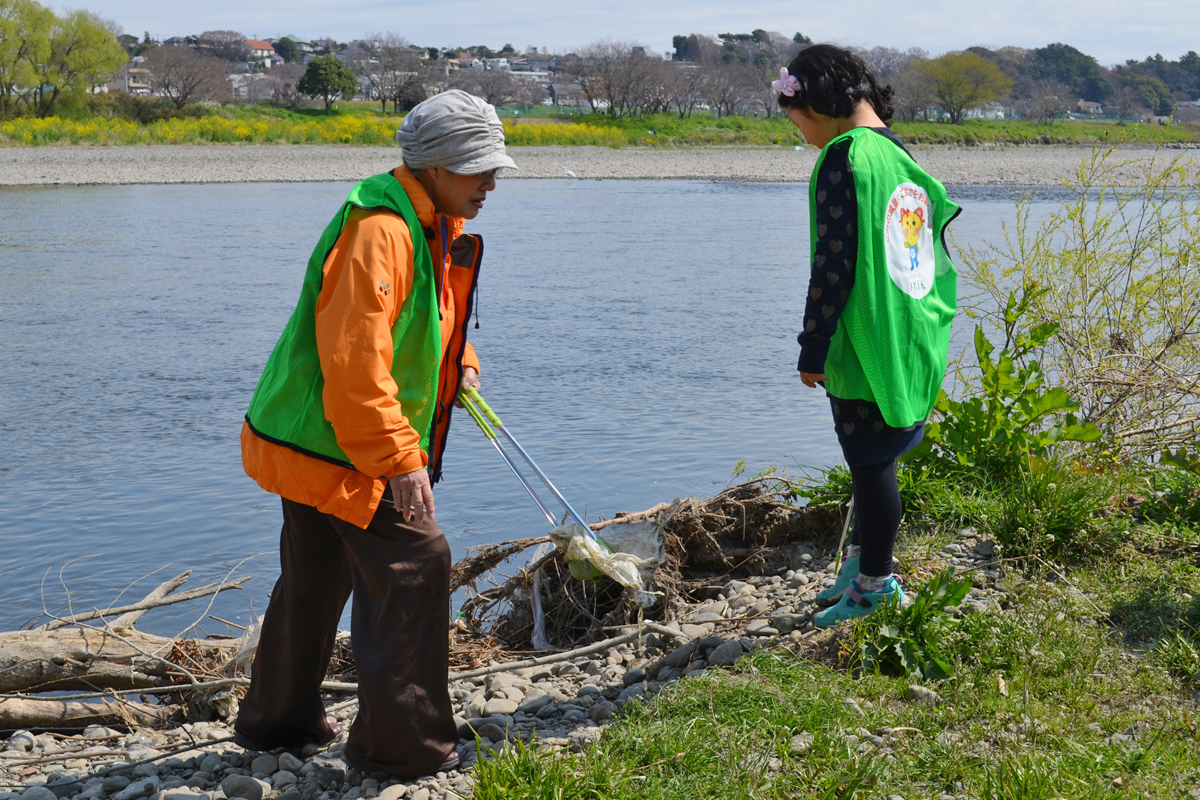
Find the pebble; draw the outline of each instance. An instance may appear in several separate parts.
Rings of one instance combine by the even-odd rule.
[[[20,796],[24,800],[58,800],[57,796],[50,790],[42,786],[33,786],[23,791]]]
[[[504,730],[499,726],[493,723],[487,723],[478,727],[476,730],[480,737],[492,742],[498,742],[506,739]]]
[[[231,775],[221,781],[220,786],[227,798],[240,797],[249,800],[260,800],[271,792],[271,787],[263,781],[252,777],[241,775]]]
[[[507,715],[511,715],[516,713],[519,708],[518,704],[512,700],[504,699],[494,699],[489,701],[485,704],[484,711],[484,716]]]
[[[429,789],[423,787],[416,790],[411,796],[412,800],[430,800],[431,794]]]
[[[277,757],[271,754],[267,753],[259,756],[253,759],[250,769],[252,774],[257,775],[272,775],[279,770],[279,763]]]
[[[729,641],[715,648],[712,653],[708,658],[710,664],[718,666],[732,666],[740,661],[744,651],[740,642],[736,641]]]
[[[36,745],[36,738],[28,731],[21,730],[13,734],[8,740],[4,749],[8,751],[29,752]]]
[[[271,784],[274,789],[281,789],[296,783],[298,779],[295,774],[287,770],[279,770],[271,776]]]
[[[996,543],[992,540],[982,540],[977,543],[973,549],[975,553],[988,558],[993,557],[996,553]]]
[[[813,734],[807,732],[803,732],[793,736],[790,741],[790,752],[793,756],[797,756],[801,755],[812,747],[814,740]]]
[[[855,698],[846,698],[842,700],[843,706],[850,712],[858,716],[865,716],[866,714]]]
[[[160,784],[158,777],[147,777],[130,784],[112,796],[112,800],[138,800],[138,798],[148,797],[158,791]],[[249,800],[261,800],[261,795],[257,798],[249,798]]]
[[[294,773],[298,773],[304,767],[304,762],[291,753],[286,751],[278,757],[278,764],[280,769]]]
[[[408,794],[408,787],[403,784],[394,784],[383,789],[379,795],[379,800],[401,800]]]
[[[905,699],[915,704],[933,707],[941,704],[942,698],[933,690],[921,685],[914,684],[909,686],[905,691]]]

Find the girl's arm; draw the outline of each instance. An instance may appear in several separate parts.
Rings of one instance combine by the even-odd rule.
[[[858,218],[856,192],[848,158],[849,139],[832,145],[817,176],[815,216],[817,225],[817,238],[804,317],[804,327],[797,339],[802,348],[797,369],[803,374],[823,375],[829,345],[854,283],[858,240],[857,222]]]

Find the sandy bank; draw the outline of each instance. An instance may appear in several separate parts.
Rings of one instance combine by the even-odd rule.
[[[395,167],[401,158],[398,149],[387,147],[261,145],[149,145],[121,147],[77,146],[26,148],[0,148],[0,186],[119,184],[351,181]],[[566,169],[582,179],[653,179],[770,182],[806,182],[817,156],[816,149],[755,148],[617,149],[594,147],[524,147],[509,149],[521,168],[516,177],[566,179]],[[913,148],[918,161],[946,184],[993,185],[1052,185],[1068,179],[1091,148],[1042,146],[994,149],[931,147]],[[1200,150],[1156,152],[1131,148],[1120,155],[1133,163],[1119,171],[1123,180],[1136,183],[1142,165],[1157,157],[1163,163],[1176,155],[1185,161],[1193,175],[1200,174]]]

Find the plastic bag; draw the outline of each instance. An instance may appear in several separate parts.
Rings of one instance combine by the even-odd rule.
[[[604,528],[599,541],[593,540],[578,524],[572,523],[550,530],[549,535],[557,548],[561,549],[573,575],[586,576],[595,569],[621,584],[645,608],[652,606],[659,594],[651,589],[654,572],[666,559],[664,528],[681,504],[677,499],[671,506],[660,514],[657,519],[634,522],[617,522]],[[578,569],[586,564],[588,569]]]

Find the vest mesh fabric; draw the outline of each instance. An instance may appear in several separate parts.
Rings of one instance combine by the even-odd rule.
[[[420,448],[428,454],[434,416],[442,351],[436,280],[430,250],[412,205],[399,182],[389,172],[366,179],[355,186],[345,203],[326,228],[309,259],[299,301],[271,355],[256,388],[245,419],[257,435],[315,457],[353,469],[352,462],[339,445],[332,425],[325,416],[322,396],[325,383],[320,364],[315,331],[316,304],[321,291],[324,264],[354,209],[387,210],[403,218],[409,229],[414,250],[414,275],[412,288],[392,326],[393,360],[390,373],[398,388],[396,397],[406,418],[420,436]]]
[[[849,157],[858,203],[858,255],[855,284],[831,342],[826,364],[827,390],[837,398],[875,401],[888,425],[902,429],[927,418],[936,400],[946,371],[950,330],[956,309],[956,273],[943,240],[944,231],[961,209],[948,200],[944,187],[924,171],[897,145],[868,128],[857,128],[834,140],[851,138]],[[817,160],[810,186],[810,207],[815,203],[814,189],[822,158]],[[814,220],[810,236],[814,247],[817,237]]]

